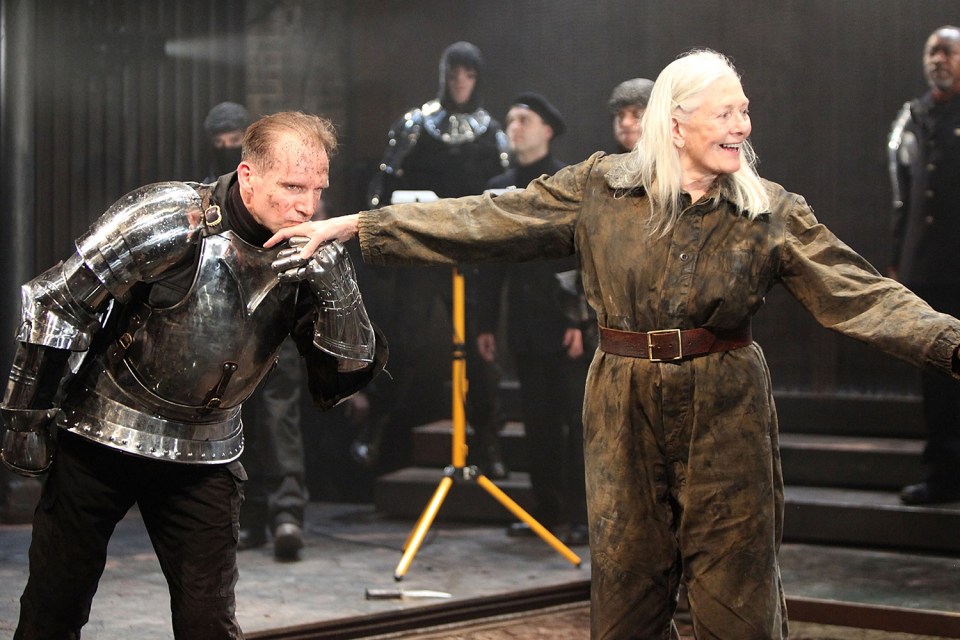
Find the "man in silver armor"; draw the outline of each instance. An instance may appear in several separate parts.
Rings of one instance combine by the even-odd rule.
[[[371,209],[389,204],[394,190],[432,191],[442,198],[478,194],[486,188],[487,180],[509,168],[508,143],[500,124],[482,107],[484,61],[480,50],[473,44],[461,41],[449,45],[441,55],[439,66],[439,90],[436,98],[404,114],[391,128],[379,170],[368,187],[368,201]],[[395,389],[386,382],[378,388],[376,403],[385,405],[372,433],[364,434],[354,446],[354,453],[364,462],[372,463],[381,437],[386,437],[391,446],[380,446],[384,456],[395,458],[381,461],[386,470],[408,463],[409,440],[404,431],[423,417],[415,411],[422,402],[415,398],[416,376],[435,332],[431,330],[431,314],[438,299],[451,312],[451,269],[426,269],[402,269],[386,273],[379,269],[374,275],[388,281],[383,290],[393,294],[391,336]],[[499,451],[498,434],[503,425],[497,397],[499,373],[494,365],[483,362],[476,353],[472,269],[465,270],[467,281],[467,371],[471,388],[467,400],[467,418],[476,436],[472,450],[480,454],[477,460],[489,476],[502,479],[507,473]]]
[[[279,346],[292,335],[308,369],[308,386],[318,407],[329,408],[364,386],[384,365],[387,347],[367,316],[347,253],[339,243],[329,243],[307,258],[300,258],[296,237],[284,246],[265,250],[261,244],[278,230],[310,219],[328,182],[329,156],[337,144],[330,122],[316,116],[287,112],[261,118],[247,129],[239,168],[212,184],[169,182],[141,187],[120,199],[77,241],[75,254],[23,286],[19,345],[0,412],[6,423],[1,459],[7,467],[26,476],[49,472],[33,522],[29,578],[23,594],[16,638],[79,638],[105,563],[107,546],[115,525],[136,503],[169,586],[175,638],[243,638],[235,614],[237,531],[243,484],[241,405],[273,365]]]

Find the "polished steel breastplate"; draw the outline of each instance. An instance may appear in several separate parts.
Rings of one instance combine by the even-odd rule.
[[[65,399],[58,422],[62,427],[103,444],[137,455],[191,463],[223,462],[237,458],[242,450],[242,434],[239,416],[240,404],[250,395],[273,364],[276,351],[293,326],[297,286],[280,285],[270,265],[279,249],[266,250],[245,243],[229,231],[203,239],[194,282],[186,296],[173,306],[155,309],[143,304],[132,310],[116,341],[90,365],[84,388],[73,392]]]

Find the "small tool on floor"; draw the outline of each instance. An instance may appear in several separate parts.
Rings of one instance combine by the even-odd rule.
[[[444,592],[431,590],[404,589],[399,588],[386,589],[366,588],[366,600],[395,599],[400,600],[422,598],[451,598],[452,594]]]

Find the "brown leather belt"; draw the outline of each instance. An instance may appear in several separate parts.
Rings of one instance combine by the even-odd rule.
[[[600,349],[605,352],[617,355],[647,359],[656,362],[677,360],[741,348],[752,343],[751,323],[747,323],[744,327],[730,330],[713,331],[703,328],[686,330],[674,329],[645,332],[633,332],[600,327]]]

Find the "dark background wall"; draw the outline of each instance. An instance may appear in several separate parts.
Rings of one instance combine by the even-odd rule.
[[[202,176],[208,162],[200,123],[211,105],[225,99],[244,101],[255,114],[293,108],[325,114],[339,126],[342,148],[334,162],[329,200],[334,213],[360,209],[365,186],[379,161],[388,127],[400,115],[437,94],[439,55],[448,44],[463,39],[476,43],[486,55],[485,104],[501,120],[513,95],[528,88],[543,92],[563,111],[570,127],[554,147],[560,158],[572,163],[613,144],[605,102],[612,87],[628,77],[654,77],[665,64],[690,47],[711,47],[731,56],[742,73],[751,108],[761,174],[808,198],[821,220],[878,266],[886,264],[889,211],[885,145],[889,125],[903,101],[924,91],[920,62],[923,39],[938,25],[960,21],[954,0],[867,0],[598,0],[588,3],[565,0],[486,0],[482,2],[355,0],[177,0],[137,2],[117,0],[2,0],[3,29],[2,198],[4,274],[34,273],[66,255],[74,238],[115,199],[141,183]],[[792,299],[776,290],[758,318],[756,333],[771,362],[775,384],[780,392],[913,394],[917,376],[907,367],[815,326]],[[16,286],[8,275],[3,284],[2,329],[11,336],[18,316]],[[4,371],[13,347],[3,344]]]

